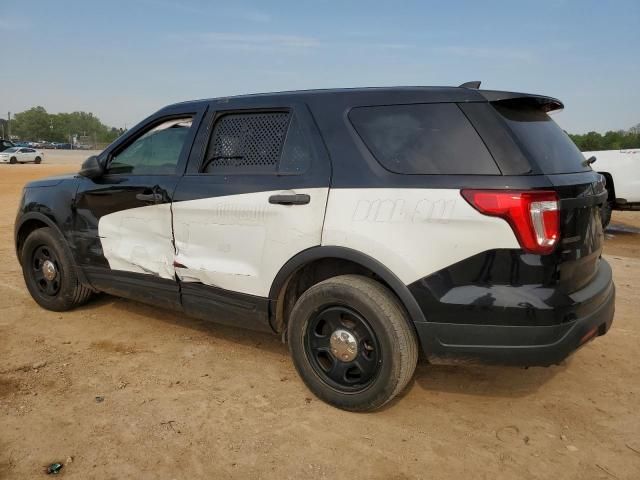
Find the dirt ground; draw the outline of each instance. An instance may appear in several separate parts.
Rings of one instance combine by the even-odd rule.
[[[62,314],[40,310],[27,293],[13,247],[13,224],[22,184],[31,179],[75,169],[71,165],[0,165],[0,456],[0,478],[20,479],[44,477],[43,467],[55,461],[65,464],[59,476],[72,479],[314,478],[387,479],[425,478],[458,479],[640,479],[640,326],[636,309],[640,303],[640,235],[632,227],[640,227],[640,213],[615,213],[604,251],[613,268],[617,287],[616,317],[611,331],[580,350],[560,367],[522,369],[478,366],[445,367],[421,364],[407,393],[381,411],[369,415],[341,412],[315,399],[297,377],[285,346],[275,337],[187,319],[173,313],[105,295],[78,310]]]

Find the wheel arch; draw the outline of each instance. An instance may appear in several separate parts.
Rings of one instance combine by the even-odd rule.
[[[56,230],[59,235],[64,238],[62,232],[56,223],[50,218],[43,213],[35,212],[31,212],[24,214],[16,224],[15,231],[15,237],[14,242],[18,259],[20,259],[21,251],[24,242],[29,234],[35,230],[41,228],[50,227]]]
[[[615,204],[615,198],[616,200],[615,191],[615,187],[613,179],[613,176],[608,172],[603,172],[599,171],[598,173],[599,173],[605,177],[606,181],[605,188],[607,189],[608,193],[608,197],[607,199]]]
[[[55,221],[46,215],[40,212],[28,212],[20,217],[15,226],[14,235],[14,242],[16,250],[16,254],[19,262],[21,262],[21,251],[25,241],[29,234],[38,229],[49,227],[55,230],[60,237],[78,276],[79,281],[84,285],[94,290],[84,273],[84,270],[78,266],[65,237],[62,231]]]
[[[299,253],[287,261],[282,267],[274,279],[270,288],[269,297],[272,307],[271,316],[272,328],[280,334],[285,328],[288,302],[286,296],[289,291],[289,283],[299,273],[316,265],[329,264],[340,265],[333,275],[325,273],[324,278],[349,273],[360,273],[369,272],[390,289],[399,300],[413,323],[422,323],[427,321],[417,302],[405,284],[390,270],[375,258],[356,250],[344,247],[332,246],[319,246],[310,248]]]

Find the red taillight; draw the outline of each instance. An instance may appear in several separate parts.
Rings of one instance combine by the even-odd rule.
[[[479,190],[466,189],[461,191],[462,196],[476,209],[483,214],[503,218],[510,224],[522,248],[530,253],[543,254],[551,253],[559,240],[559,205],[557,193],[550,191]]]

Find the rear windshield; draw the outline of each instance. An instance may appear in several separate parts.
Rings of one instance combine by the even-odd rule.
[[[590,167],[584,163],[584,157],[570,138],[545,112],[532,108],[516,107],[498,104],[492,104],[506,122],[516,138],[518,142],[529,158],[535,162],[543,174],[557,174],[590,171]]]
[[[462,174],[499,175],[500,171],[480,137],[456,103],[440,103],[438,104],[421,104],[357,107],[351,110],[348,117],[355,129],[375,158],[386,168],[392,172],[404,174]]]

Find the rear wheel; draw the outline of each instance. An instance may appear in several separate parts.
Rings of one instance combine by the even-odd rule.
[[[321,399],[339,408],[354,411],[369,411],[381,407],[403,390],[413,375],[417,363],[418,351],[416,335],[397,299],[387,288],[371,279],[356,275],[345,275],[328,279],[309,288],[297,301],[291,313],[288,329],[289,346],[296,369],[309,389]]]
[[[11,157],[10,160],[10,164],[16,164],[17,162],[17,158],[15,157]]]
[[[21,261],[24,279],[32,298],[41,306],[46,309],[56,311],[65,311],[83,304],[90,298],[92,291],[79,282],[75,269],[72,265],[70,255],[59,235],[50,227],[35,230],[27,237],[22,248]]]
[[[39,157],[36,157],[34,161],[36,165],[37,164],[40,164],[41,162],[41,157],[37,156]]]
[[[609,200],[608,200],[602,205],[601,210],[601,218],[603,229],[604,231],[609,224],[611,220],[613,206],[613,202]]]

